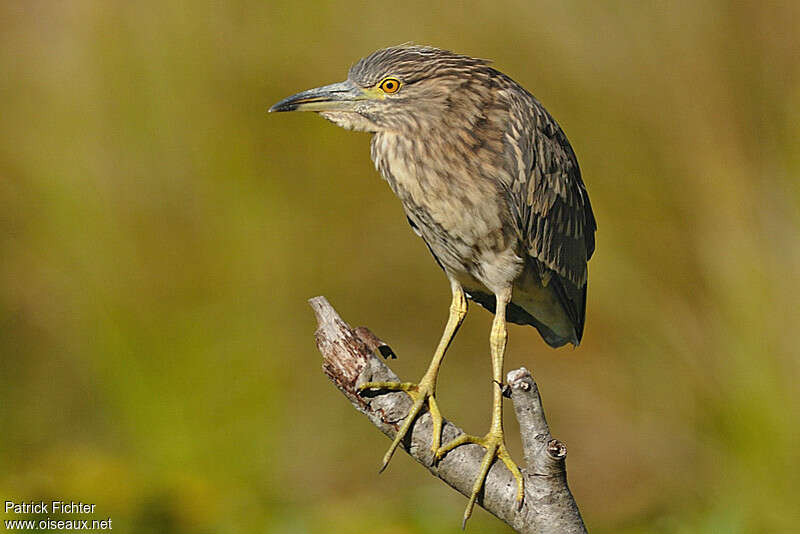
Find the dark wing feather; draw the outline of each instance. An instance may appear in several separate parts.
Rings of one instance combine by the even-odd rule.
[[[510,126],[505,137],[507,163],[511,181],[506,191],[518,226],[520,237],[527,248],[529,260],[536,267],[543,282],[552,286],[573,323],[579,341],[583,331],[587,277],[587,262],[594,252],[596,223],[575,154],[565,135],[557,123],[533,96],[515,84],[508,92],[509,98]]]

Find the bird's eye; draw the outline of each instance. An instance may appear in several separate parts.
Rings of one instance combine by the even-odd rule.
[[[400,81],[394,78],[386,78],[380,82],[379,87],[384,93],[390,94],[395,93],[399,90],[400,86]]]

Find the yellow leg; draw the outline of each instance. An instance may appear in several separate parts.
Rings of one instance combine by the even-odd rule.
[[[496,296],[497,303],[490,338],[493,372],[493,399],[491,428],[485,436],[479,437],[463,434],[439,449],[436,454],[436,458],[440,459],[448,452],[465,443],[475,443],[483,446],[486,450],[463,517],[462,529],[472,513],[476,499],[484,485],[487,474],[495,458],[500,459],[506,466],[515,478],[517,485],[516,505],[521,506],[524,493],[523,479],[518,467],[510,456],[504,442],[504,437],[502,419],[502,376],[504,355],[507,339],[505,314],[507,304],[510,300],[511,290]]]
[[[463,320],[467,312],[467,303],[462,287],[456,282],[451,280],[451,284],[453,296],[450,310],[450,314],[442,336],[427,371],[418,384],[393,382],[370,382],[360,385],[359,391],[370,390],[383,390],[406,391],[414,402],[401,427],[398,431],[390,447],[384,456],[380,471],[384,471],[392,456],[426,403],[430,412],[433,425],[432,443],[431,448],[434,453],[440,448],[442,425],[442,418],[435,399],[435,393],[436,383],[440,366],[445,353]]]

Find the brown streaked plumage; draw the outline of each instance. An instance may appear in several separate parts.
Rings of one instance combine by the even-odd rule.
[[[552,347],[580,343],[584,327],[588,261],[594,250],[595,220],[574,152],[558,124],[529,92],[482,60],[431,47],[405,45],[377,51],[352,66],[347,81],[293,95],[275,105],[270,111],[314,110],[341,127],[372,133],[371,155],[376,167],[402,203],[412,228],[420,235],[451,282],[453,300],[449,322],[429,368],[419,384],[367,383],[361,389],[406,390],[416,402],[384,459],[384,467],[425,403],[436,423],[431,444],[437,458],[464,442],[479,443],[487,448],[486,460],[465,513],[466,520],[494,457],[502,460],[517,477],[520,503],[522,496],[522,478],[504,446],[501,413],[502,362],[506,343],[506,321],[534,326]],[[494,396],[491,431],[482,438],[466,436],[440,447],[440,417],[434,394],[439,365],[466,312],[465,295],[495,313],[490,341],[493,362]]]

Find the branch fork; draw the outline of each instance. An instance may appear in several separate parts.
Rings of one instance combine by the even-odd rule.
[[[580,513],[567,484],[565,461],[567,450],[565,445],[552,437],[543,410],[538,388],[529,371],[523,367],[507,373],[507,384],[521,432],[526,468],[521,470],[525,481],[525,496],[521,507],[516,506],[516,481],[501,462],[495,462],[489,471],[484,489],[476,503],[522,534],[587,533]],[[316,344],[323,357],[323,371],[358,411],[363,414],[390,439],[394,438],[412,404],[410,397],[404,392],[358,392],[358,386],[366,382],[401,381],[382,359],[395,356],[390,347],[365,327],[353,329],[342,319],[324,297],[316,297],[309,300],[317,318]],[[483,450],[479,445],[468,444],[457,447],[436,463],[431,448],[432,426],[430,415],[426,412],[419,416],[401,445],[402,449],[434,475],[464,495],[469,496],[483,456]],[[449,421],[444,422],[441,442],[446,443],[464,432]]]

